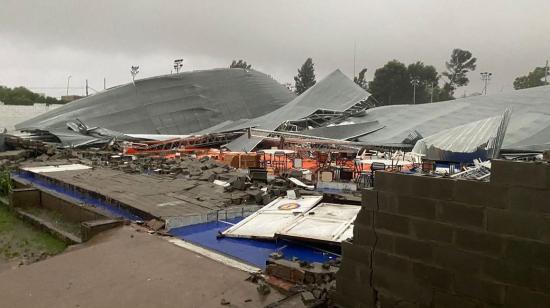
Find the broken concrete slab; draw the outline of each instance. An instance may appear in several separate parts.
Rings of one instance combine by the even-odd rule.
[[[0,152],[0,160],[5,160],[3,159],[14,161],[12,160],[17,160],[23,158],[27,158],[29,154],[30,153],[26,150],[13,150],[9,151],[4,151]]]

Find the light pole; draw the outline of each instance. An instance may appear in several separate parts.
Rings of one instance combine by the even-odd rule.
[[[72,76],[70,75],[68,75],[67,80],[67,85],[66,94],[68,97],[69,93],[69,90],[70,80]]]
[[[173,66],[176,72],[176,73],[180,73],[179,72],[183,65],[183,61],[185,60],[182,59],[177,59],[173,61],[175,62],[174,63]]]
[[[420,82],[417,78],[411,80],[411,84],[413,85],[413,104],[416,104],[416,88],[420,83]]]
[[[546,85],[548,84],[548,80],[549,68],[549,62],[550,61],[546,60],[545,68],[545,72],[544,81]]]
[[[429,85],[431,86],[430,97],[430,103],[433,103],[433,94],[434,88],[434,84],[433,82]]]
[[[139,66],[131,66],[131,71],[130,71],[132,76],[132,80],[135,86],[135,78],[138,73],[139,73]]]
[[[481,78],[481,79],[484,83],[484,87],[482,92],[483,92],[484,95],[487,95],[487,89],[488,83],[491,79],[492,73],[488,72],[482,72],[481,74],[480,72]]]

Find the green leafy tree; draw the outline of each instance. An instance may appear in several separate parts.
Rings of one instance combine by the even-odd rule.
[[[435,67],[430,65],[425,65],[423,62],[417,61],[418,62],[408,65],[407,70],[408,75],[410,80],[418,80],[418,84],[416,88],[416,103],[429,103],[432,99],[433,94],[433,101],[439,101],[440,91],[438,84],[439,80],[439,76],[437,71]],[[413,90],[410,86],[408,92],[411,98],[413,94]]]
[[[245,61],[241,59],[237,61],[235,60],[233,60],[230,66],[230,68],[238,68],[247,69],[251,69],[252,66]]]
[[[356,75],[354,78],[354,82],[362,88],[366,90],[368,90],[368,83],[366,80],[365,75],[367,71],[367,68],[363,68],[359,73],[357,77]]]
[[[528,75],[524,76],[517,77],[514,81],[513,85],[516,90],[534,87],[548,85],[549,83],[544,81],[544,77],[546,76],[548,68],[546,67],[536,67],[533,71],[528,73]]]
[[[447,80],[443,88],[447,93],[447,97],[452,98],[456,88],[468,85],[469,81],[467,73],[476,69],[476,63],[477,59],[473,57],[471,52],[466,50],[458,49],[453,49],[451,56],[450,61],[446,62],[447,71],[442,73],[443,76],[447,78]]]
[[[373,80],[369,84],[369,91],[382,105],[409,104],[413,102],[413,95],[415,94],[415,100],[417,104],[424,103],[429,103],[432,99],[432,94],[434,102],[441,100],[442,92],[438,85],[439,81],[439,75],[434,66],[426,65],[419,61],[408,66],[396,60],[392,60],[380,68],[376,70]],[[412,80],[418,81],[415,92],[412,84]]]
[[[43,96],[33,92],[28,89],[24,87],[16,87],[12,89],[4,86],[0,86],[0,101],[7,105],[33,105],[34,103],[51,104],[62,104],[65,103],[52,97]]]
[[[314,68],[314,64],[311,58],[308,58],[301,67],[298,71],[298,75],[294,77],[296,92],[298,95],[304,92],[316,83]]]
[[[406,66],[402,63],[396,60],[392,60],[383,66],[383,67],[376,70],[373,79],[369,84],[369,90],[373,96],[384,105],[404,104],[410,102],[411,96],[408,96],[408,90],[411,86]]]

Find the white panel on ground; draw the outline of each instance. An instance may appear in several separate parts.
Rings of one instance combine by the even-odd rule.
[[[276,234],[285,237],[290,237],[299,239],[338,243],[353,236],[353,223],[361,207],[353,205],[334,204],[328,203],[323,203],[310,210],[294,220],[291,224],[282,229]]]
[[[323,196],[304,196],[298,199],[292,199],[280,197],[270,203],[232,227],[223,232],[223,235],[230,237],[254,238],[273,239],[276,233],[293,222],[296,217],[301,215],[317,205],[321,200]]]
[[[20,168],[23,170],[35,173],[47,173],[52,172],[67,171],[82,170],[91,169],[92,167],[81,164],[69,164],[67,165],[56,165],[46,166],[32,167],[28,167]]]

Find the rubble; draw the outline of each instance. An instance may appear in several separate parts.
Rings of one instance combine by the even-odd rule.
[[[269,285],[263,280],[258,280],[257,283],[257,290],[259,294],[264,296],[270,293],[271,291]]]
[[[336,287],[336,274],[339,268],[339,260],[324,264],[314,262],[310,263],[304,262],[296,258],[289,260],[283,259],[281,254],[272,254],[267,261],[267,266],[265,272],[266,277],[265,282],[280,291],[290,295],[287,298],[277,303],[273,303],[270,307],[285,307],[290,301],[295,302],[298,298],[305,307],[330,307],[330,302],[332,299],[329,295],[335,291]]]
[[[145,224],[147,227],[154,231],[158,231],[164,228],[165,224],[164,222],[156,219],[152,219],[148,221]]]

